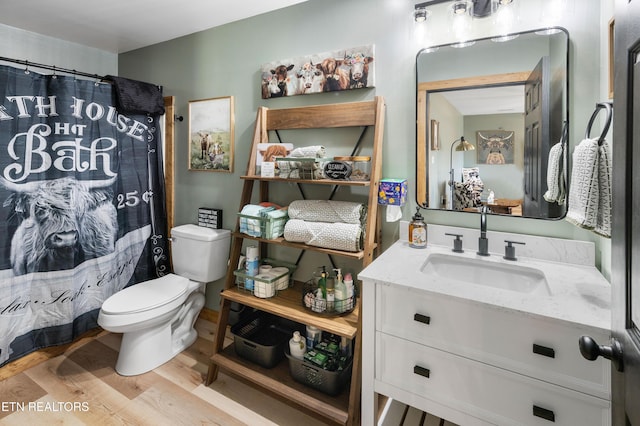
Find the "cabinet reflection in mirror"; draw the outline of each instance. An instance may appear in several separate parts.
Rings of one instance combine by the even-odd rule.
[[[420,50],[416,60],[417,92],[417,117],[416,198],[419,205],[425,208],[478,212],[486,204],[490,213],[558,220],[566,214],[566,196],[548,202],[543,195],[568,177],[568,153],[565,148],[559,174],[547,174],[551,147],[563,141],[563,126],[568,120],[568,59],[569,39],[568,32],[560,27],[549,30],[525,32],[509,37],[479,39],[469,47],[462,48],[448,45]],[[437,133],[433,135],[432,119],[438,123]]]

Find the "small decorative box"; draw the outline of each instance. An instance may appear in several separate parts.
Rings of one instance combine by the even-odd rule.
[[[198,225],[200,226],[217,229],[222,229],[222,210],[220,209],[202,207],[198,209]]]
[[[407,179],[382,179],[379,184],[378,199],[378,204],[385,205],[391,205],[402,206],[406,203],[407,185]]]

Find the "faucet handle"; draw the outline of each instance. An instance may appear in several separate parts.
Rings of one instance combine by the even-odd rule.
[[[512,245],[515,244],[525,245],[527,243],[516,241],[508,240],[504,240],[506,244],[505,249],[505,254],[503,257],[505,260],[516,261],[517,259],[515,255],[515,247]]]
[[[460,239],[464,236],[461,234],[445,233],[445,235],[451,236],[455,237],[453,250],[451,251],[459,253],[463,253],[464,251],[462,248],[462,239]]]

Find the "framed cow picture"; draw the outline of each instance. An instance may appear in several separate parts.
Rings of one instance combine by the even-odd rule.
[[[223,97],[189,101],[189,170],[200,171],[233,172],[234,136],[234,96]]]
[[[261,92],[264,99],[366,88],[375,87],[375,62],[374,45],[367,45],[270,62],[262,65],[261,70]]]

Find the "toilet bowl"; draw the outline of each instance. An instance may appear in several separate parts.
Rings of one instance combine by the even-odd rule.
[[[163,364],[195,342],[197,335],[194,325],[198,315],[205,302],[205,284],[221,278],[226,274],[230,237],[230,231],[206,228],[193,225],[183,225],[172,229],[171,234],[174,274],[169,274],[162,277],[130,286],[114,294],[104,301],[98,316],[98,324],[107,331],[123,334],[119,355],[115,368],[118,373],[125,376],[138,375],[149,371]]]

